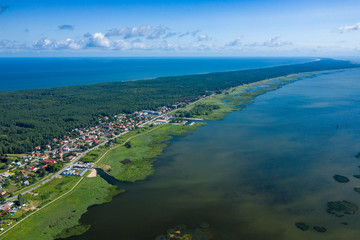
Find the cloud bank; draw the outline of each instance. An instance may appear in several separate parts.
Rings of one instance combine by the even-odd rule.
[[[142,25],[144,26],[136,27],[126,27],[118,29],[119,28],[114,28],[108,31],[105,35],[107,37],[121,36],[125,39],[127,39],[137,37],[141,37],[146,36],[150,29],[151,31],[152,27],[151,25]]]
[[[244,41],[244,37],[240,36],[231,41],[221,43],[218,39],[214,39],[207,34],[199,30],[180,32],[176,32],[166,26],[162,25],[155,27],[148,25],[142,25],[134,27],[113,28],[105,32],[86,33],[76,38],[68,37],[61,40],[45,37],[40,38],[29,45],[15,43],[8,40],[4,40],[0,42],[0,51],[5,52],[11,52],[20,51],[29,52],[33,51],[37,52],[42,51],[46,52],[53,51],[82,51],[87,52],[91,51],[126,52],[134,51],[173,52],[215,52],[228,51],[233,53],[237,52],[270,51],[273,47],[276,51],[285,50],[284,46],[292,45],[292,42],[281,41],[280,35],[274,36],[262,42],[248,42]],[[58,26],[59,30],[75,30],[73,25],[64,24]]]

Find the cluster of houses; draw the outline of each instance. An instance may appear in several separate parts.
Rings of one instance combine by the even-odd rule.
[[[16,212],[16,208],[14,207],[13,209],[14,202],[8,201],[10,202],[7,202],[1,205],[0,206],[1,211],[8,211],[14,213]]]
[[[94,163],[85,163],[80,161],[70,166],[64,170],[61,174],[63,175],[78,176],[82,176],[90,169],[94,166]]]
[[[160,117],[162,114],[175,109],[183,107],[189,103],[189,101],[185,101],[168,107],[164,106],[159,108],[157,111],[147,110],[137,111],[131,114],[121,114],[110,117],[106,116],[100,117],[97,126],[86,128],[76,128],[70,132],[61,139],[54,138],[51,143],[45,146],[36,146],[33,152],[18,159],[8,164],[4,172],[0,173],[0,189],[3,188],[3,183],[7,181],[10,182],[15,180],[22,186],[26,186],[44,176],[44,172],[49,170],[49,167],[53,166],[58,163],[64,163],[69,162],[86,150],[104,142],[108,141],[108,139],[118,135],[135,129],[152,120],[154,124],[160,124],[172,122],[172,117]],[[87,171],[93,167],[94,163],[88,163],[79,161],[64,169],[61,175],[80,176],[84,175]],[[0,211],[7,211],[11,212],[16,211],[13,200],[0,204]],[[5,196],[10,193],[4,190],[0,190],[0,195]],[[198,100],[207,96],[203,95],[195,100]]]
[[[11,178],[17,170],[21,169],[22,176],[16,176],[21,178],[21,185],[29,185],[29,181],[27,179],[32,175],[38,177],[43,177],[37,175],[41,169],[48,171],[50,165],[69,162],[86,150],[122,133],[130,131],[155,118],[154,124],[162,124],[172,122],[172,117],[160,117],[162,114],[172,110],[186,106],[190,101],[184,101],[179,103],[175,104],[170,107],[162,106],[157,111],[147,110],[137,111],[131,114],[119,114],[111,117],[105,116],[99,117],[98,125],[90,128],[75,128],[61,139],[53,138],[52,142],[44,146],[36,146],[33,152],[17,160],[10,163],[7,167],[6,171],[0,174],[0,190],[2,186],[1,182],[12,179]],[[206,97],[204,94],[196,100]]]
[[[24,186],[29,185],[29,177],[33,177],[42,178],[39,174],[41,170],[48,171],[50,166],[59,163],[65,163],[69,162],[86,150],[106,141],[110,138],[114,137],[122,133],[130,131],[172,109],[164,106],[157,111],[147,110],[138,111],[131,114],[119,114],[111,117],[105,116],[99,117],[98,125],[88,128],[75,128],[61,139],[53,138],[51,143],[50,143],[45,146],[36,146],[33,152],[14,161],[8,164],[4,172],[0,173],[0,190],[3,186],[2,182],[8,181],[13,183],[15,172],[16,174],[16,178],[22,180],[17,182]],[[81,169],[74,166],[70,171],[64,171],[63,175],[81,175],[84,173]]]

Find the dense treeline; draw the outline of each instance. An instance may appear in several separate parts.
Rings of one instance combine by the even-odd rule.
[[[54,137],[61,138],[68,131],[77,127],[82,127],[94,125],[99,115],[112,115],[120,113],[128,113],[143,109],[155,109],[160,106],[169,105],[185,100],[191,100],[208,91],[220,90],[245,83],[249,83],[261,80],[295,73],[360,67],[347,61],[340,61],[328,59],[307,63],[257,69],[173,77],[165,77],[149,80],[104,83],[91,85],[32,90],[0,92],[0,153],[22,153],[30,151],[37,145],[45,146]]]

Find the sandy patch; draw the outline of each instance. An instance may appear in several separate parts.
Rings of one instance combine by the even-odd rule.
[[[92,177],[96,177],[97,176],[97,172],[96,169],[91,169],[90,172],[87,177],[91,177],[90,178]]]
[[[112,166],[104,164],[100,164],[99,167],[100,168],[104,170],[104,171],[108,171],[112,168],[110,167]]]

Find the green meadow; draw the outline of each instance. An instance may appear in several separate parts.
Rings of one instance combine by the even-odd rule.
[[[79,220],[82,214],[86,212],[88,207],[95,204],[99,204],[110,201],[113,195],[117,195],[120,191],[116,190],[116,187],[109,184],[106,181],[99,177],[95,177],[93,178],[84,178],[75,191],[45,208],[27,219],[14,229],[13,229],[4,236],[3,239],[10,240],[16,239],[19,240],[33,240],[62,238],[76,234],[80,234],[88,229],[89,226],[85,226],[79,225]],[[56,187],[57,182],[51,185]],[[73,178],[78,180],[80,178]]]
[[[109,174],[122,181],[128,181],[133,182],[138,180],[142,180],[154,173],[153,164],[154,158],[160,154],[167,145],[167,141],[173,138],[172,136],[180,136],[195,130],[204,123],[199,123],[192,126],[174,125],[169,125],[153,126],[154,130],[138,136],[130,140],[131,147],[126,147],[125,144],[118,147],[107,154],[100,164]],[[121,163],[125,160],[129,160],[124,163]]]

